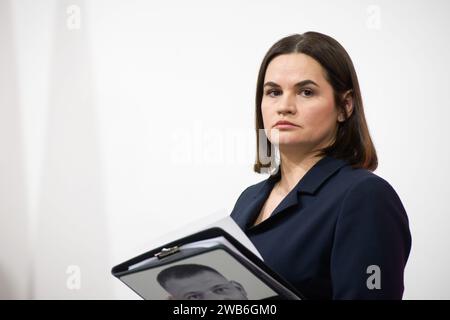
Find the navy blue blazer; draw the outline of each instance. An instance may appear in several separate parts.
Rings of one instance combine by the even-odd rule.
[[[281,178],[281,169],[274,175],[245,189],[239,197],[233,209],[231,216],[250,239],[262,255],[266,264],[288,281],[308,299],[401,299],[404,291],[403,277],[404,269],[411,249],[411,237],[407,215],[399,197],[389,183],[370,171],[363,169],[355,169],[342,160],[327,156],[317,162],[303,177],[274,210],[269,218],[255,226],[253,225],[274,185]]]

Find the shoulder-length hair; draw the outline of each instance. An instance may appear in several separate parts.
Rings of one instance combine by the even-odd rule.
[[[369,132],[364,113],[362,98],[356,72],[351,59],[347,52],[336,40],[329,36],[316,32],[307,32],[303,34],[294,34],[283,38],[275,43],[266,54],[261,64],[257,80],[256,95],[256,118],[256,161],[254,165],[254,171],[261,174],[261,168],[266,168],[271,165],[261,163],[259,156],[259,130],[264,128],[261,107],[263,95],[263,84],[267,68],[272,59],[283,54],[300,53],[308,55],[317,61],[325,71],[325,77],[332,87],[336,106],[345,116],[345,121],[339,122],[334,142],[329,146],[318,151],[320,155],[327,155],[347,161],[350,165],[356,168],[363,168],[373,171],[377,168],[378,163],[376,151]],[[347,90],[351,90],[353,101],[353,111],[349,116],[346,111],[343,96]],[[270,141],[266,138],[267,152],[269,156],[272,149]]]

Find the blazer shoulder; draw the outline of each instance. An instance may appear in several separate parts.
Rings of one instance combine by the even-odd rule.
[[[241,193],[236,201],[236,202],[232,211],[231,216],[235,216],[237,212],[241,211],[237,209],[241,208],[244,204],[244,206],[252,199],[268,180],[268,178],[249,186],[244,189]]]
[[[348,186],[343,197],[343,201],[341,206],[340,215],[348,216],[350,215],[365,216],[368,220],[372,217],[379,221],[386,220],[390,220],[393,218],[402,220],[401,224],[408,225],[408,217],[404,206],[398,194],[389,182],[383,178],[369,171],[365,172],[355,172],[355,177],[352,182]]]
[[[348,187],[348,192],[359,192],[370,191],[372,192],[397,196],[396,192],[392,185],[386,180],[378,175],[368,170],[364,169],[352,169],[347,173],[348,179],[352,181]]]
[[[366,169],[358,169],[348,168],[343,170],[341,180],[340,178],[342,189],[342,199],[344,204],[354,203],[358,202],[361,207],[376,207],[380,208],[384,205],[397,208],[400,211],[406,211],[398,194],[392,185],[388,181],[376,174]]]
[[[262,187],[266,182],[269,179],[265,179],[263,180],[247,187],[243,190],[238,198],[237,202],[254,196]]]

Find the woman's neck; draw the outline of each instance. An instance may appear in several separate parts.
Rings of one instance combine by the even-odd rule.
[[[319,156],[315,153],[302,153],[297,150],[293,150],[293,152],[289,152],[289,150],[280,150],[281,168],[281,178],[277,184],[280,191],[285,194],[289,193],[297,184],[303,177],[323,156]]]

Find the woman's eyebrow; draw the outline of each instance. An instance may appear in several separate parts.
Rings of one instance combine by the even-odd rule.
[[[309,79],[308,79],[301,81],[295,84],[294,87],[301,87],[310,84],[314,85],[318,87],[319,87],[319,85],[313,81]],[[280,85],[272,81],[269,81],[265,83],[263,87],[265,87],[267,86],[280,88]]]

